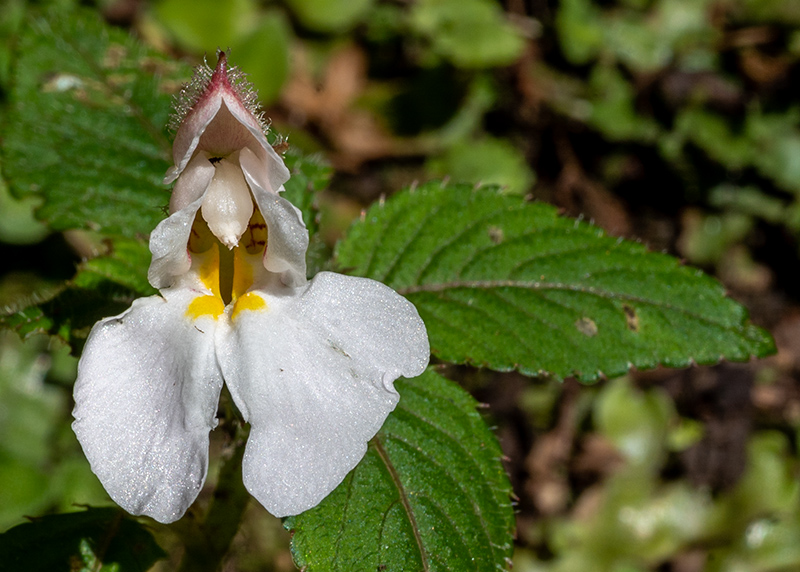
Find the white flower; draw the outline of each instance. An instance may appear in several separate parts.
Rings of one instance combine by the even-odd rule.
[[[216,70],[201,66],[178,108],[180,122],[174,145],[174,165],[164,180],[175,181],[169,216],[152,233],[150,244],[153,258],[148,276],[161,295],[137,300],[124,314],[98,322],[92,329],[80,361],[75,389],[74,430],[93,469],[112,498],[130,513],[148,515],[164,523],[178,520],[201,491],[207,472],[209,433],[216,425],[217,402],[224,382],[251,429],[243,461],[244,486],[275,516],[295,515],[318,504],[362,458],[368,444],[399,400],[392,381],[420,374],[428,364],[429,348],[425,327],[411,303],[376,281],[323,272],[307,283],[304,262],[309,237],[298,210],[278,194],[290,174],[265,137],[262,123],[252,110],[252,99],[221,52]]]

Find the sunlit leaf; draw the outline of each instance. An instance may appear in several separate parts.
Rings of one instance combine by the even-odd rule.
[[[773,352],[773,341],[766,332],[748,323],[746,309],[726,297],[723,287],[716,281],[666,255],[650,252],[641,244],[611,237],[592,225],[560,217],[554,207],[498,194],[496,189],[429,183],[374,206],[354,225],[338,249],[338,265],[354,274],[379,280],[398,290],[416,305],[427,326],[433,353],[445,361],[468,363],[505,371],[515,369],[532,375],[576,376],[586,381],[619,375],[633,367],[651,368],[661,364],[677,367],[695,363],[717,363],[720,359],[743,360]]]
[[[92,12],[65,15],[57,12],[46,18],[34,18],[25,27],[20,39],[9,112],[4,134],[4,171],[15,193],[21,195],[40,194],[45,200],[37,215],[56,229],[83,228],[131,236],[149,232],[162,217],[169,195],[161,181],[169,164],[170,144],[165,128],[170,110],[172,94],[190,74],[184,65],[165,59],[140,46],[126,33],[107,26]]]

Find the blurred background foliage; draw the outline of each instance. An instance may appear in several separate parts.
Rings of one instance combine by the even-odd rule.
[[[777,339],[778,355],[758,363],[642,373],[584,388],[572,380],[559,384],[460,368],[456,373],[488,409],[502,442],[518,500],[518,535],[514,571],[714,571],[759,572],[800,570],[800,492],[798,488],[798,440],[800,436],[800,292],[797,273],[800,239],[800,2],[783,0],[522,0],[109,0],[81,2],[158,49],[194,63],[227,47],[258,89],[274,127],[294,148],[324,156],[336,171],[328,191],[318,197],[321,233],[329,247],[365,205],[406,184],[435,177],[505,185],[506,191],[557,204],[566,215],[587,217],[617,236],[635,237],[715,274]],[[20,522],[23,516],[72,509],[75,502],[109,503],[90,471],[69,428],[75,359],[57,338],[0,336],[0,531]],[[91,253],[92,237],[72,232],[54,234],[35,220],[36,199],[16,199],[0,180],[0,307],[11,312],[36,292],[59,287]],[[287,537],[278,523],[252,506],[231,556],[233,569],[244,570],[292,570]],[[50,3],[3,0],[0,9],[0,101],[5,101],[17,34],[28,13]],[[156,529],[165,550],[175,540],[166,529]]]

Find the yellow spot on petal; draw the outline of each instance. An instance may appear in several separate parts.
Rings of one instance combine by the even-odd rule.
[[[204,285],[221,301],[220,286],[220,258],[218,248],[213,248],[201,254],[194,254],[194,257],[200,258],[199,276]]]
[[[225,306],[222,300],[216,296],[204,295],[196,298],[190,303],[185,314],[192,319],[197,319],[205,315],[209,315],[216,319],[224,313]]]
[[[233,310],[231,314],[231,320],[235,320],[239,313],[246,310],[253,311],[263,310],[267,309],[267,303],[260,295],[254,292],[249,292],[237,299],[233,306]]]

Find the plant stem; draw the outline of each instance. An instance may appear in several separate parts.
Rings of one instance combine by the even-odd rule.
[[[185,540],[185,552],[178,572],[215,572],[220,570],[223,560],[238,529],[250,497],[243,485],[241,464],[244,451],[245,439],[240,436],[235,441],[236,445],[233,454],[222,464],[216,489],[204,522],[198,525],[196,532]]]

